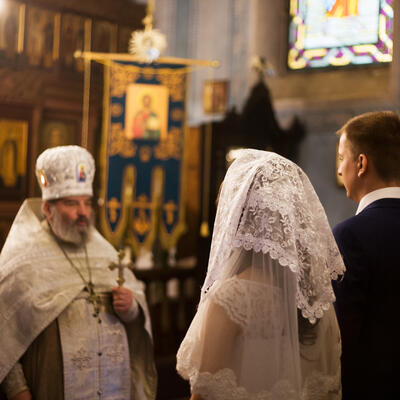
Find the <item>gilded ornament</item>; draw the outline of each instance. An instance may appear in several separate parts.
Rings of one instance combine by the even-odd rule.
[[[142,77],[146,80],[153,80],[157,73],[154,69],[155,68],[141,68],[140,72],[141,72]]]
[[[171,200],[169,201],[163,205],[163,208],[166,214],[166,222],[168,225],[172,225],[174,221],[174,213],[178,208],[176,204],[175,204],[173,200]]]
[[[179,122],[183,120],[184,118],[184,110],[179,108],[174,108],[171,113],[171,119],[175,122]]]
[[[122,97],[125,95],[126,89],[128,85],[135,82],[138,78],[140,74],[140,68],[129,68],[118,64],[113,62],[112,66],[111,83],[110,81],[111,93],[111,97]]]
[[[44,169],[38,169],[37,173],[39,177],[40,182],[42,187],[47,187],[48,185],[48,180],[44,171],[42,170]]]
[[[168,87],[171,97],[173,101],[183,101],[185,96],[186,88],[186,73],[170,73],[172,74],[159,75],[159,79],[162,84]]]
[[[109,142],[109,156],[119,155],[125,158],[135,157],[137,150],[137,145],[132,141],[126,138],[125,133],[122,127],[122,123],[115,123],[111,125],[111,136]]]
[[[149,161],[152,155],[152,151],[151,147],[147,146],[141,146],[139,151],[139,155],[141,162],[145,163]]]
[[[121,116],[123,112],[123,106],[121,104],[117,103],[112,103],[111,108],[111,116],[117,118]]]
[[[169,132],[166,139],[160,141],[158,145],[154,149],[154,156],[156,159],[165,160],[172,158],[178,160],[182,159],[182,136],[181,129],[177,128],[172,128]]]
[[[116,197],[112,197],[107,203],[107,208],[109,212],[109,216],[110,220],[111,223],[115,223],[117,220],[118,215],[117,212],[118,211],[121,209],[121,204]]]
[[[166,47],[167,44],[165,35],[160,32],[159,30],[150,28],[142,31],[134,31],[131,38],[129,48],[129,52],[142,62],[150,63],[158,59],[161,53]]]
[[[144,193],[138,196],[137,201],[132,203],[133,209],[138,209],[138,216],[133,218],[133,229],[138,235],[142,236],[150,231],[151,223],[149,219],[146,214],[146,210],[150,209],[151,211],[153,208],[153,203],[149,202],[147,197]]]
[[[146,216],[146,214],[144,210],[139,210],[138,213],[138,217],[133,219],[133,229],[138,235],[142,236],[150,230],[150,225],[151,225],[149,220]]]

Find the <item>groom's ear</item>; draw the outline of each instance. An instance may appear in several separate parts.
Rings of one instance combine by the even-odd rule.
[[[358,155],[357,162],[357,169],[358,167],[357,176],[360,177],[361,177],[365,175],[367,171],[368,167],[368,161],[367,156],[363,153],[362,153]]]

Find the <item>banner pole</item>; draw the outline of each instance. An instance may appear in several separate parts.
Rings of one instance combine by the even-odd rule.
[[[119,61],[124,61],[139,62],[143,63],[143,61],[132,55],[127,53],[105,53],[85,51],[83,52],[78,50],[74,54],[74,58],[80,58],[98,61],[110,60]],[[205,60],[191,59],[171,57],[162,57],[153,62],[152,64],[158,64],[167,63],[171,64],[192,65],[198,66],[218,68],[220,65],[219,61],[215,60]]]
[[[82,124],[82,128],[81,145],[86,148],[88,147],[89,127],[89,115],[90,95],[91,73],[91,59],[87,58],[84,58],[84,82],[83,93]],[[85,22],[85,38],[84,49],[90,49],[91,43],[91,20],[87,19]]]

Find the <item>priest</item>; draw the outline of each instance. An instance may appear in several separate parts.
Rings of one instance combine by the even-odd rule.
[[[42,199],[26,199],[16,217],[0,256],[0,385],[8,399],[20,400],[33,398],[43,400],[66,399],[125,399],[146,400],[155,399],[156,377],[153,354],[150,319],[142,283],[137,280],[127,267],[123,277],[117,251],[107,242],[93,226],[92,186],[95,170],[94,157],[85,149],[78,146],[61,146],[46,150],[37,158],[36,173],[42,192]]]

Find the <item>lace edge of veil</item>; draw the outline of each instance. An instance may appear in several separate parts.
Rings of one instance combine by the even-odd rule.
[[[325,286],[322,286],[323,290],[319,295],[319,299],[313,299],[312,301],[302,294],[299,283],[301,279],[299,272],[300,270],[299,266],[293,263],[286,257],[275,252],[271,252],[264,247],[264,249],[253,248],[255,246],[245,246],[235,239],[234,248],[242,248],[246,250],[252,250],[256,252],[262,251],[265,254],[269,254],[271,258],[275,260],[284,268],[288,268],[297,275],[297,282],[296,305],[301,312],[303,317],[309,320],[310,323],[314,324],[318,319],[322,318],[323,314],[327,311],[335,300],[335,296],[330,281],[332,279],[337,279],[338,276],[344,272],[341,267],[342,263],[330,263],[335,265],[329,269],[326,269],[326,274],[329,278]],[[200,302],[202,302],[207,296],[212,287],[219,278],[215,279],[202,289],[202,297]]]

